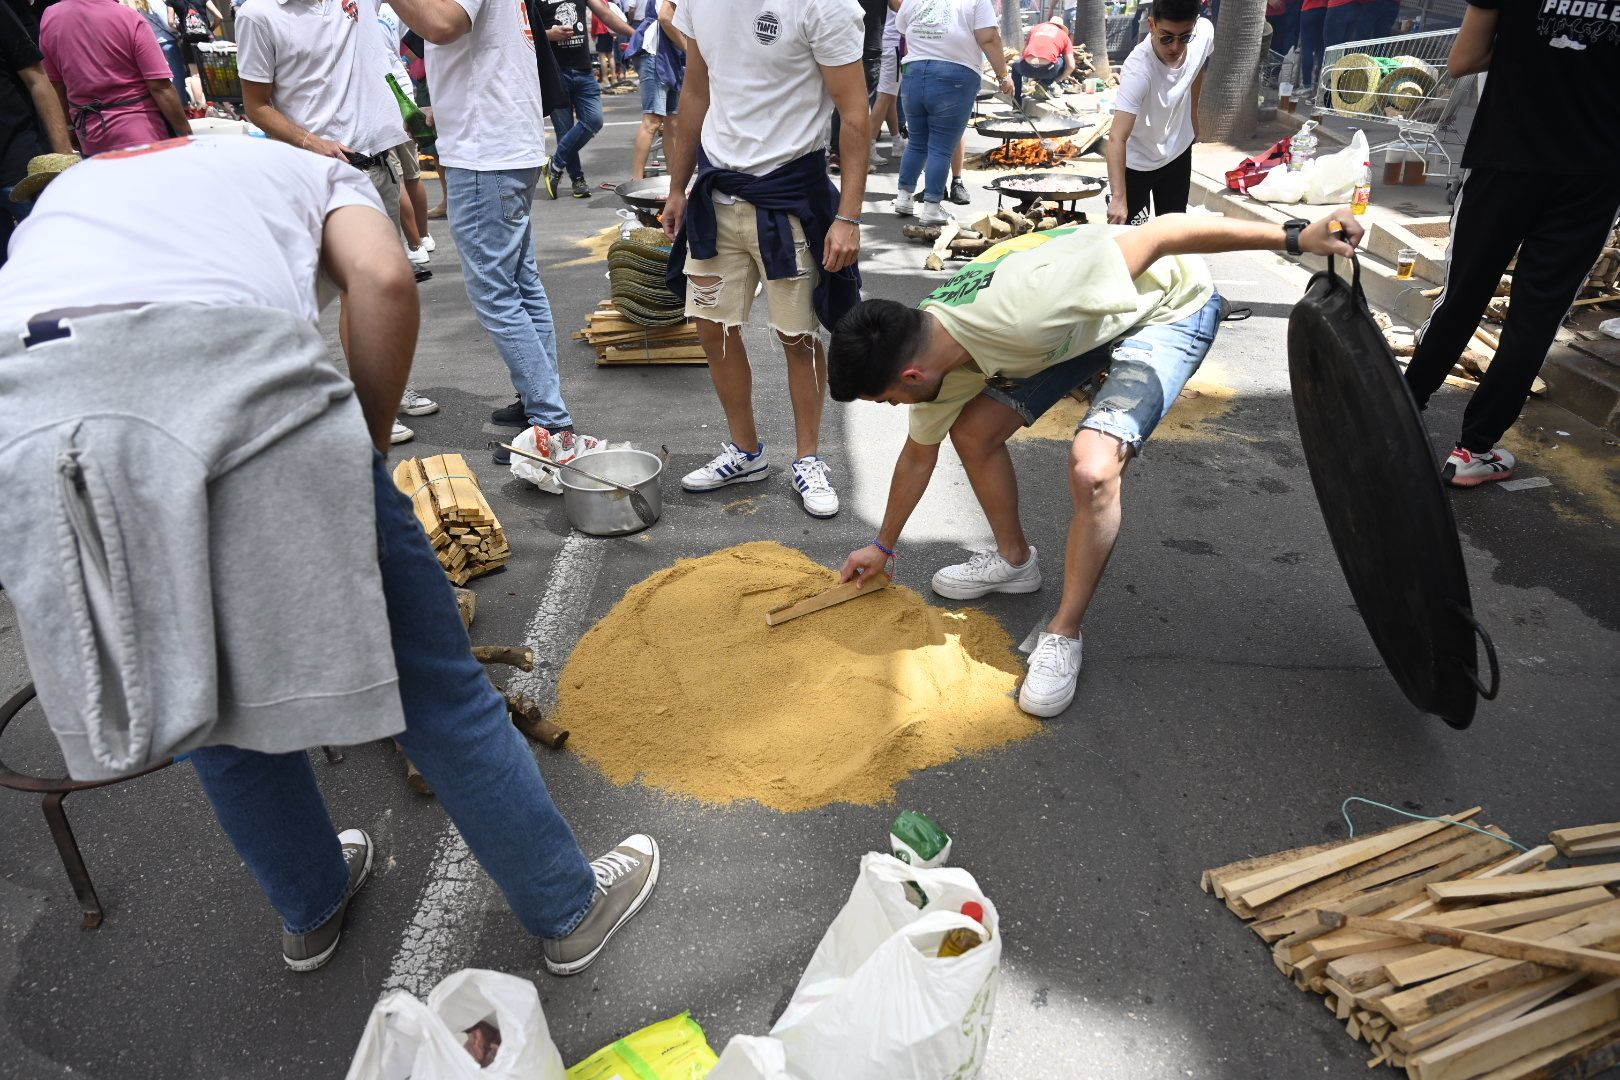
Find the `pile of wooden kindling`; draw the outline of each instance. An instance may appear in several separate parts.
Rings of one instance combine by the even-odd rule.
[[[397,464],[392,475],[396,485],[412,502],[414,511],[450,580],[457,586],[504,566],[511,552],[503,528],[482,494],[479,484],[461,454],[447,454],[423,458],[406,458]]]
[[[1494,361],[1500,342],[1499,334],[1482,326],[1476,329],[1470,341],[1446,378],[1447,384],[1472,389]],[[1416,332],[1411,328],[1395,324],[1388,315],[1378,311],[1374,316],[1399,363],[1404,366],[1416,351]],[[1539,395],[1546,393],[1547,385],[1538,375],[1533,381],[1532,394]]]
[[[1404,1066],[1411,1080],[1519,1080],[1558,1076],[1587,1076],[1620,1062],[1620,901],[1613,890],[1620,881],[1620,863],[1548,869],[1558,851],[1604,853],[1620,850],[1620,823],[1555,832],[1555,843],[1522,852],[1494,825],[1475,832],[1448,823],[1475,818],[1478,807],[1438,820],[1412,822],[1374,834],[1245,860],[1205,872],[1201,883],[1272,946],[1274,963],[1302,989],[1319,994],[1350,1035],[1371,1045],[1370,1065]]]

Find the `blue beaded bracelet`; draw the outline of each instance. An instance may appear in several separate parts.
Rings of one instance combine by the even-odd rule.
[[[893,557],[895,555],[895,551],[883,545],[879,539],[874,538],[873,545],[879,548],[879,550],[887,556]]]

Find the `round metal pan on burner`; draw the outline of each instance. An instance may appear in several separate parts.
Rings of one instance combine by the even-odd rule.
[[[976,132],[987,137],[1005,140],[1043,138],[1059,138],[1073,135],[1090,126],[1091,122],[1079,119],[1063,120],[1052,118],[1043,118],[1039,120],[993,118],[978,122],[975,126]]]
[[[1025,202],[1031,202],[1042,199],[1057,202],[1071,202],[1090,198],[1103,193],[1108,183],[1102,178],[1058,171],[1045,171],[1011,174],[997,177],[985,185],[988,189],[1006,197]],[[1041,181],[1049,183],[1049,189],[1030,191],[1007,186],[1016,181]]]

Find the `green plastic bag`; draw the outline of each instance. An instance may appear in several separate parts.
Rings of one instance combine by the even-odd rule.
[[[703,1080],[719,1060],[708,1044],[703,1029],[686,1011],[679,1015],[651,1025],[609,1045],[567,1070],[568,1080]]]

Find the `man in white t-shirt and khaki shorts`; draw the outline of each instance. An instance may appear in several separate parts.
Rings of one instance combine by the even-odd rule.
[[[1108,221],[1114,224],[1140,224],[1148,219],[1150,205],[1154,216],[1186,211],[1190,188],[1192,146],[1198,139],[1197,114],[1207,61],[1214,47],[1214,25],[1199,16],[1200,0],[1153,0],[1149,21],[1149,36],[1132,50],[1121,69],[1112,124],[1106,146],[1110,191]]]
[[[686,314],[695,320],[731,435],[716,458],[681,478],[684,489],[698,492],[765,479],[769,469],[755,423],[751,369],[740,329],[748,320],[756,288],[762,281],[772,327],[784,347],[797,439],[792,481],[809,515],[835,516],[840,506],[818,447],[826,384],[825,356],[817,324],[833,325],[842,311],[831,298],[859,289],[855,273],[869,149],[862,8],[853,0],[765,0],[739,8],[732,0],[679,0],[674,23],[687,40],[687,66],[680,123],[668,155],[671,191],[662,221],[683,259],[690,232],[694,256],[686,264]],[[831,190],[824,153],[835,103],[841,118],[842,166],[839,191]],[[687,186],[701,157],[705,160],[688,207]]]
[[[271,138],[354,165],[369,176],[391,220],[399,222],[400,190],[393,150],[407,141],[402,117],[387,85],[388,66],[383,52],[375,0],[269,0],[238,10],[236,25],[239,71],[247,117]],[[437,411],[437,404],[408,387],[400,409],[409,415],[426,415]],[[414,434],[402,424],[394,424],[394,442],[408,441]]]

